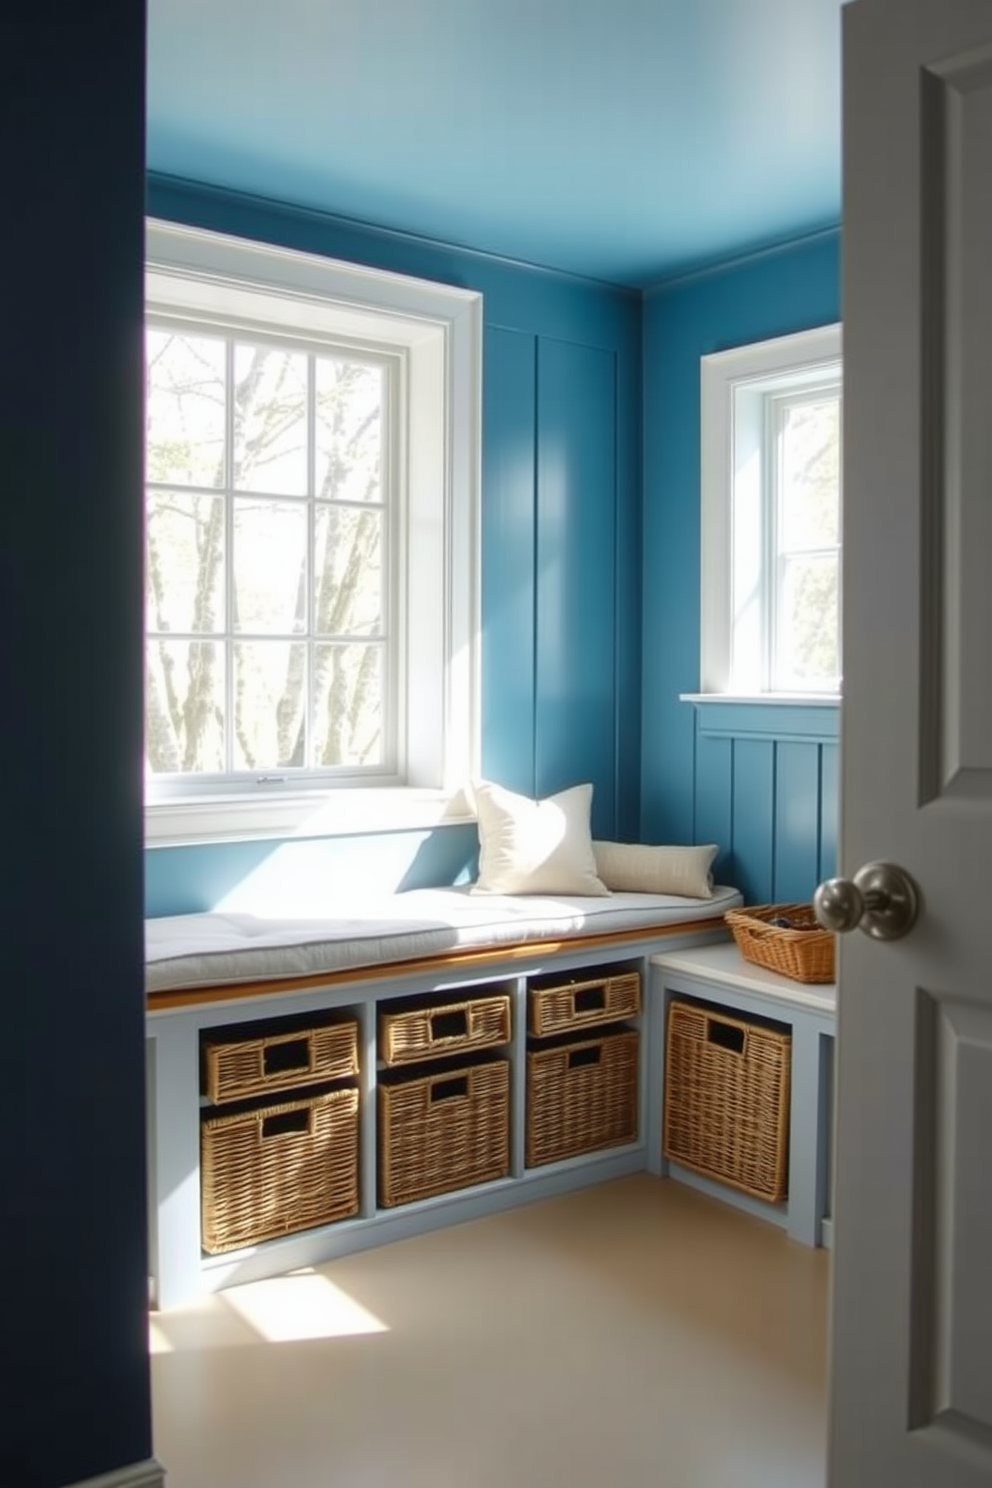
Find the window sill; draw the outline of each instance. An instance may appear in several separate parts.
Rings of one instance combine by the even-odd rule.
[[[765,694],[748,696],[710,693],[680,693],[680,701],[691,703],[697,711],[697,725],[700,736],[719,738],[743,738],[814,743],[837,740],[839,733],[840,696],[833,694]]]
[[[430,829],[437,826],[471,822],[476,820],[462,793],[400,787],[388,789],[337,790],[265,797],[205,797],[148,803],[145,810],[145,848],[185,846],[252,840],[349,836]]]

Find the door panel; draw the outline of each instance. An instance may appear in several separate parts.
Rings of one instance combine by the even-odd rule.
[[[992,1180],[992,919],[986,899],[992,879],[992,423],[992,7],[987,0],[856,0],[844,10],[844,695],[841,742],[841,871],[849,878],[868,860],[888,859],[907,869],[921,889],[922,916],[906,940],[884,944],[856,932],[842,938],[839,957],[836,1190],[828,1481],[831,1488],[975,1488],[992,1480]]]

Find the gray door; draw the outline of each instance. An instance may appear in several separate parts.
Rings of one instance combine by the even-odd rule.
[[[829,1479],[830,1488],[972,1488],[992,1482],[992,361],[992,3],[988,0],[857,0],[844,11],[844,653],[841,856],[845,877],[873,858],[901,864],[919,885],[923,909],[912,933],[890,944],[854,931],[842,938],[839,957],[838,1104]]]

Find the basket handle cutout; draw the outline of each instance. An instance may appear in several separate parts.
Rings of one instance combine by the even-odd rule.
[[[295,1110],[277,1113],[263,1118],[261,1132],[263,1140],[281,1135],[296,1134],[308,1134],[311,1129],[311,1113],[309,1107]]]
[[[292,1071],[309,1069],[311,1060],[311,1047],[309,1037],[305,1035],[298,1038],[289,1039],[266,1045],[263,1050],[263,1070],[266,1077]]]
[[[579,990],[575,993],[574,1004],[576,1014],[597,1012],[604,1011],[606,1006],[606,988],[602,986]]]
[[[728,1023],[723,1023],[711,1018],[708,1022],[707,1029],[707,1041],[712,1044],[736,1054],[744,1054],[746,1037],[744,1029]]]
[[[431,1102],[468,1096],[468,1078],[463,1076],[437,1081],[430,1086],[430,1096]]]
[[[570,1051],[568,1057],[568,1070],[584,1066],[595,1065],[600,1062],[602,1050],[601,1044],[585,1048]]]
[[[468,1022],[467,1011],[463,1008],[434,1013],[429,1017],[431,1041],[447,1038],[468,1036]]]

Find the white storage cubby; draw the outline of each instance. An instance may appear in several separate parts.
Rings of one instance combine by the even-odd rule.
[[[652,958],[649,1030],[650,1095],[647,1143],[649,1171],[684,1183],[784,1227],[792,1238],[811,1246],[829,1245],[832,1237],[830,1194],[832,1100],[836,999],[836,986],[803,984],[745,961],[733,942],[703,948],[666,951]],[[685,998],[750,1017],[770,1020],[791,1030],[791,1067],[788,1141],[788,1196],[780,1203],[770,1203],[671,1162],[663,1153],[665,1045],[669,1010],[673,998]]]
[[[644,1169],[647,1165],[648,1064],[643,1009],[651,954],[659,949],[658,938],[608,946],[532,951],[442,968],[364,975],[322,986],[151,1009],[148,1016],[149,1187],[152,1296],[159,1307],[170,1308],[227,1285],[268,1277],[432,1228]],[[272,1031],[283,1019],[306,1019],[326,1012],[356,1019],[358,1030],[359,1147],[358,1154],[359,1209],[354,1216],[221,1255],[205,1255],[201,1245],[200,1119],[206,1100],[201,1093],[201,1042],[224,1039],[224,1029],[254,1025]],[[510,998],[509,1040],[486,1046],[509,1061],[509,1172],[506,1177],[395,1206],[380,1206],[377,1197],[377,1086],[386,1064],[379,1046],[380,1017],[442,1003],[464,1014],[475,999]],[[577,1008],[592,1038],[594,1027],[615,1026],[609,999],[632,973],[639,979],[638,1012],[623,1011],[621,1024],[638,1033],[637,1122],[633,1140],[528,1168],[525,1159],[529,989],[573,981],[580,986]],[[443,1042],[463,1030],[471,1040],[471,1016],[436,1020],[427,1026],[428,1061],[452,1063]],[[665,944],[693,945],[715,939],[709,928],[666,938]],[[600,995],[596,983],[620,977]]]

